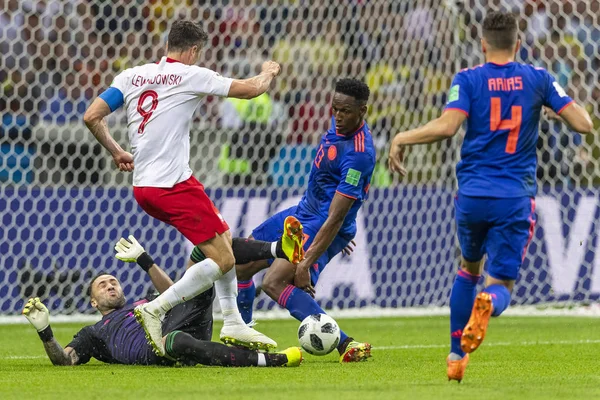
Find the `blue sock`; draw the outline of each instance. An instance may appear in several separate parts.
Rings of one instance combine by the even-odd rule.
[[[462,351],[460,342],[461,340],[462,332],[470,317],[476,295],[476,287],[481,275],[473,275],[461,269],[458,273],[453,285],[450,298],[450,321],[451,343],[451,352],[463,357],[465,353]]]
[[[495,284],[487,287],[482,291],[488,293],[492,296],[492,300],[493,308],[492,316],[498,316],[502,314],[502,312],[506,310],[510,304],[511,298],[511,294],[507,288],[503,285],[499,284]]]
[[[320,307],[316,301],[306,292],[292,285],[288,285],[281,294],[278,300],[279,304],[287,309],[293,317],[302,322],[308,316],[316,314],[326,314]],[[341,334],[340,340],[340,344],[343,344],[348,337],[344,332],[340,330]]]
[[[254,283],[252,279],[248,281],[238,281],[238,293],[237,300],[238,308],[240,312],[245,323],[248,324],[252,320],[253,306],[254,301],[256,293],[256,288]]]

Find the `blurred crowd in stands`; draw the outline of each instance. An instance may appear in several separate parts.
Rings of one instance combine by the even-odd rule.
[[[282,73],[269,93],[251,101],[207,97],[196,114],[195,130],[226,130],[229,141],[220,148],[218,168],[232,179],[224,183],[251,183],[257,180],[244,177],[266,174],[273,169],[272,161],[296,151],[301,159],[311,159],[311,148],[330,125],[330,102],[336,77],[354,76],[367,81],[373,93],[367,118],[383,160],[388,139],[399,130],[410,128],[440,114],[454,72],[483,62],[479,46],[479,24],[488,9],[505,8],[520,14],[522,47],[516,60],[547,68],[572,97],[589,106],[597,128],[600,124],[600,0],[463,0],[409,0],[343,0],[336,2],[305,0],[103,0],[0,0],[0,114],[2,118],[0,132],[1,158],[8,158],[10,152],[34,153],[41,148],[32,134],[34,127],[47,125],[80,126],[85,108],[125,68],[159,60],[163,56],[170,22],[180,17],[199,21],[210,35],[200,64],[230,77],[243,78],[259,72],[262,61],[272,59],[282,64]],[[587,143],[564,127],[543,122],[539,148],[542,154],[539,178],[546,183],[592,184],[597,174],[600,149],[592,135]],[[429,149],[440,157],[422,157],[434,167],[436,163],[449,163],[455,159],[456,142]],[[392,183],[381,169],[377,181],[381,187]],[[116,113],[111,122],[123,122],[124,113]],[[0,182],[15,178],[0,172]],[[288,184],[273,177],[267,183]],[[421,180],[445,179],[434,174]]]

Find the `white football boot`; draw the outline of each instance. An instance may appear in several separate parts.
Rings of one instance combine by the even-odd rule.
[[[159,356],[165,356],[165,350],[162,341],[162,324],[159,316],[152,313],[147,310],[146,304],[140,304],[134,310],[134,315],[137,321],[143,328],[146,334],[146,338],[148,342],[152,347],[153,351]]]
[[[226,321],[223,326],[220,333],[220,340],[224,343],[229,345],[245,347],[253,350],[272,351],[277,347],[277,343],[265,335],[248,326],[241,321]]]

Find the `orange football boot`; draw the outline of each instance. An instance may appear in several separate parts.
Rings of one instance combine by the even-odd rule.
[[[481,292],[476,297],[470,318],[462,333],[461,342],[461,348],[466,353],[472,353],[479,347],[484,340],[490,318],[493,310],[492,297],[489,293]]]
[[[450,356],[446,359],[447,363],[447,372],[448,380],[456,380],[460,383],[462,381],[469,359],[469,354],[465,354],[463,358],[459,360],[450,360]]]

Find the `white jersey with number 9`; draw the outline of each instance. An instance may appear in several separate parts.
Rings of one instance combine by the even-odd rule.
[[[196,66],[191,66],[163,57],[159,63],[143,65],[125,70],[116,77],[111,86],[122,93],[127,116],[128,133],[135,166],[132,185],[169,188],[193,175],[189,165],[190,139],[190,126],[194,112],[203,96],[208,95],[227,96],[233,79],[223,77],[214,71]]]

